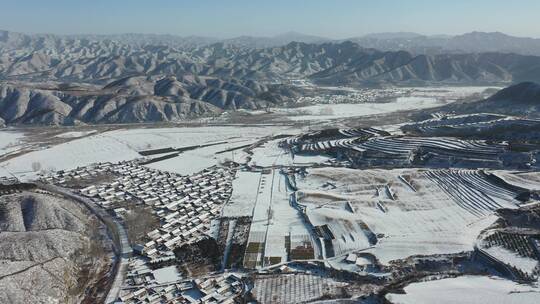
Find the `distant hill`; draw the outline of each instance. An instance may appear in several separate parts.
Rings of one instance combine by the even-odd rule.
[[[306,93],[306,88],[289,85],[294,80],[308,80],[317,85],[366,87],[377,86],[470,85],[504,85],[527,81],[540,82],[540,56],[522,55],[496,52],[472,53],[417,54],[406,51],[383,51],[365,47],[353,42],[314,42],[324,38],[293,33],[276,36],[269,45],[280,44],[293,38],[312,42],[290,42],[285,45],[264,47],[266,42],[251,38],[200,45],[196,36],[186,40],[186,45],[174,46],[175,37],[167,44],[160,44],[170,36],[157,35],[81,36],[29,35],[0,31],[0,124],[42,124],[109,123],[159,121],[175,121],[203,115],[215,115],[224,110],[259,109],[290,104]],[[384,34],[372,35],[370,39],[421,39],[413,33]]]
[[[328,85],[344,85],[361,86],[383,84],[422,85],[435,83],[454,84],[474,84],[507,83],[527,81],[540,81],[540,57],[500,53],[418,55],[404,51],[382,51],[365,48],[358,44],[348,41],[340,43],[315,43],[293,42],[277,47],[253,48],[238,46],[221,42],[194,48],[177,48],[161,45],[133,45],[111,40],[90,40],[60,37],[52,35],[29,35],[6,33],[0,41],[0,51],[4,54],[0,60],[0,79],[35,81],[85,82],[105,84],[117,79],[134,76],[177,76],[190,75],[209,76],[224,79],[231,78],[264,82],[280,83],[291,79],[308,78],[317,83]]]
[[[488,99],[488,102],[492,103],[510,102],[521,105],[540,106],[540,84],[532,82],[523,82],[504,89],[498,92]]]
[[[454,36],[448,35],[426,35],[410,32],[392,32],[368,34],[363,36],[344,39],[334,39],[312,35],[308,35],[296,32],[288,32],[273,36],[242,36],[230,38],[222,38],[198,36],[182,36],[162,34],[142,34],[134,33],[103,35],[70,35],[60,36],[48,34],[35,34],[31,35],[0,30],[0,43],[7,44],[18,47],[25,47],[36,41],[43,46],[52,46],[52,42],[60,40],[83,40],[82,46],[92,41],[104,42],[111,41],[138,47],[147,46],[166,46],[175,48],[188,49],[204,48],[217,43],[235,47],[256,49],[261,48],[282,47],[292,42],[311,43],[318,44],[330,42],[337,43],[347,41],[354,42],[364,48],[372,48],[384,51],[406,51],[415,55],[456,54],[493,52],[540,56],[540,39],[523,37],[517,37],[498,32],[472,32]]]
[[[373,34],[347,39],[367,48],[374,48],[386,51],[395,51],[402,50],[417,54],[426,54],[430,55],[448,53],[478,53],[489,52],[512,53],[524,55],[540,55],[540,39],[517,37],[498,32],[472,32],[461,35],[453,36],[440,35],[428,36],[412,33],[389,33]]]
[[[486,99],[473,102],[458,102],[434,110],[443,113],[466,114],[489,113],[518,116],[522,116],[532,118],[540,118],[540,84],[532,82],[523,82],[503,89]]]
[[[226,81],[216,78],[191,76],[187,75],[179,79],[173,76],[167,77],[129,77],[114,81],[102,87],[66,87],[59,85],[42,86],[31,83],[18,83],[0,84],[0,122],[13,125],[22,124],[70,125],[79,124],[156,122],[179,121],[200,116],[212,116],[220,113],[224,110],[251,109],[262,109],[269,105],[278,105],[293,101],[300,96],[301,91],[297,88],[280,85],[266,85],[251,81],[230,80]]]
[[[226,44],[251,48],[263,48],[283,46],[288,44],[292,42],[315,43],[320,43],[329,42],[332,40],[327,38],[316,36],[311,35],[307,35],[295,32],[289,32],[281,34],[274,36],[266,37],[243,36],[227,39],[220,41]]]

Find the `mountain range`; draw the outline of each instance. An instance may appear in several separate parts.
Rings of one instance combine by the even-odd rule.
[[[4,43],[15,43],[19,46],[31,40],[38,40],[45,41],[53,39],[100,41],[115,41],[134,46],[156,45],[187,49],[207,46],[218,43],[230,46],[253,48],[266,48],[283,46],[293,42],[314,43],[318,44],[329,42],[337,43],[346,41],[350,41],[358,44],[364,48],[372,48],[384,51],[405,51],[415,54],[477,53],[489,52],[514,53],[524,55],[535,55],[540,56],[540,38],[518,37],[499,32],[472,32],[459,35],[425,35],[409,32],[398,32],[376,33],[342,39],[333,39],[325,37],[304,34],[296,32],[288,32],[272,36],[241,36],[230,38],[222,38],[199,36],[181,36],[165,34],[141,34],[135,33],[100,35],[68,35],[60,36],[48,34],[25,34],[0,30],[0,40]]]
[[[297,98],[307,93],[305,88],[289,84],[293,80],[307,80],[317,85],[372,86],[507,84],[528,81],[540,82],[540,57],[501,52],[443,53],[423,54],[402,50],[376,50],[351,41],[331,42],[319,37],[290,33],[268,39],[247,37],[217,42],[195,37],[184,39],[174,36],[145,35],[85,36],[29,35],[2,31],[0,35],[0,119],[9,124],[45,123],[51,124],[139,122],[146,121],[174,121],[202,115],[213,115],[225,110],[255,109],[292,104]],[[383,41],[424,39],[419,35],[412,33],[388,33],[367,36],[361,39]],[[291,38],[310,42],[288,42]],[[443,36],[428,39],[455,39]],[[160,43],[169,38],[169,43]]]
[[[473,32],[455,36],[443,35],[437,35],[429,36],[412,33],[389,33],[373,34],[360,37],[347,39],[365,47],[389,51],[404,50],[416,54],[443,54],[454,53],[454,54],[491,52],[510,53],[525,55],[540,55],[540,39],[521,37],[517,37],[498,32]]]

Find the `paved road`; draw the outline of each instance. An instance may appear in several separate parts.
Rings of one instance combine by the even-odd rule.
[[[74,193],[70,190],[65,188],[49,184],[37,183],[36,185],[44,189],[73,199],[83,204],[103,222],[107,221],[114,223],[114,226],[109,228],[115,230],[109,232],[119,235],[119,241],[114,243],[116,259],[115,260],[115,265],[113,266],[114,278],[113,282],[107,294],[105,303],[114,303],[117,299],[125,279],[128,264],[132,251],[132,249],[129,243],[126,230],[121,223],[89,199]]]

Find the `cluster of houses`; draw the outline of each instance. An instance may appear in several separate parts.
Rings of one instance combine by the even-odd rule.
[[[69,181],[76,180],[85,179],[108,173],[114,165],[114,164],[107,162],[105,163],[98,163],[82,167],[78,167],[74,169],[68,170],[60,170],[49,174],[43,175],[40,177],[42,181],[49,183],[53,183],[59,185],[65,185]]]
[[[146,286],[132,289],[120,297],[120,302],[128,304],[136,304],[143,303],[147,304],[162,303],[235,303],[236,298],[240,296],[244,290],[244,284],[241,277],[235,274],[226,273],[218,276],[181,281],[169,284],[159,284],[151,286]]]
[[[408,96],[414,91],[413,89],[391,88],[385,89],[358,89],[353,91],[349,91],[345,94],[328,94],[313,96],[303,96],[298,99],[298,103],[327,104],[356,103],[362,103],[375,102],[381,100],[387,100],[403,96]]]
[[[153,214],[160,219],[160,227],[148,233],[146,243],[133,246],[134,251],[147,259],[132,258],[126,280],[127,292],[119,299],[124,303],[232,303],[243,287],[241,278],[231,274],[210,278],[191,281],[183,281],[178,277],[166,284],[160,283],[156,276],[156,270],[150,269],[160,264],[169,265],[175,258],[173,251],[177,247],[195,242],[209,234],[212,220],[220,217],[222,206],[230,199],[235,170],[231,168],[215,166],[190,176],[185,176],[144,167],[137,160],[117,163],[98,163],[66,171],[60,171],[41,177],[44,181],[60,185],[65,185],[74,180],[91,180],[93,184],[79,190],[81,194],[90,198],[97,204],[109,211],[121,220],[130,210],[130,204],[137,204],[151,208]],[[101,184],[96,177],[108,176],[107,181]],[[132,267],[131,262],[144,261],[139,267]]]
[[[0,185],[6,185],[6,186],[15,184],[19,182],[17,178],[13,177],[0,176]]]
[[[232,182],[235,173],[233,169],[222,167],[212,167],[190,176],[185,176],[153,169],[141,165],[135,161],[115,163],[100,163],[66,172],[61,171],[50,177],[60,184],[68,178],[83,178],[89,175],[95,175],[105,172],[116,176],[115,182],[98,185],[91,185],[80,190],[83,195],[93,198],[100,206],[111,211],[118,217],[122,218],[130,211],[124,206],[117,203],[129,201],[151,207],[154,213],[160,220],[161,226],[147,234],[148,243],[133,246],[134,251],[149,258],[153,262],[161,262],[166,259],[174,258],[172,250],[184,244],[193,243],[209,233],[211,220],[216,218],[221,214],[222,205],[228,201],[232,192]]]

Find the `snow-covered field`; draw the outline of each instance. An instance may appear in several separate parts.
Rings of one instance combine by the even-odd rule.
[[[287,115],[287,118],[295,121],[318,120],[325,120],[382,114],[400,111],[416,109],[421,109],[445,105],[446,103],[435,98],[424,97],[400,97],[396,102],[380,103],[341,104],[332,104],[316,105],[294,108],[286,108],[272,109],[273,112],[280,114]]]
[[[77,138],[85,136],[96,133],[98,131],[96,130],[90,130],[88,131],[75,131],[67,132],[56,135],[56,137],[63,138]]]
[[[289,204],[290,193],[287,189],[284,175],[280,174],[278,170],[272,170],[270,174],[262,174],[258,189],[257,197],[253,213],[253,216],[248,243],[264,243],[264,256],[258,254],[257,258],[258,264],[261,265],[261,261],[265,261],[264,266],[287,261],[286,238],[289,236],[295,239],[306,236],[308,240],[310,234],[298,211]]]
[[[540,290],[537,286],[521,285],[515,282],[495,277],[471,276],[463,276],[461,277],[444,279],[425,282],[414,283],[405,287],[405,294],[390,294],[386,296],[390,302],[398,304],[417,304],[430,303],[451,304],[455,303],[466,304],[535,304],[540,302]]]
[[[287,261],[287,252],[285,246],[285,238],[290,235],[293,239],[293,235],[298,237],[305,236],[309,239],[310,233],[304,223],[302,218],[297,210],[290,205],[289,200],[291,194],[287,189],[285,181],[285,176],[274,169],[273,174],[271,201],[269,220],[267,228],[267,234],[265,250],[265,258],[274,258],[279,257],[282,262]]]
[[[18,149],[21,143],[21,141],[24,137],[24,133],[8,130],[0,130],[0,156],[14,151]]]
[[[500,261],[504,261],[509,264],[526,273],[533,273],[535,269],[539,264],[537,260],[527,257],[520,256],[520,255],[503,247],[499,246],[494,246],[487,248],[483,248],[484,252],[488,253],[492,257]]]
[[[181,153],[178,157],[164,160],[146,165],[148,167],[164,171],[174,172],[184,175],[188,175],[193,174],[211,166],[217,165],[221,162],[228,160],[233,160],[240,163],[243,163],[247,161],[247,154],[240,149],[236,150],[233,152],[217,153],[219,152],[240,147],[245,145],[254,143],[255,139],[249,140],[244,140],[236,138],[231,140],[231,142],[199,148]]]
[[[47,170],[59,170],[75,168],[78,166],[84,166],[96,162],[104,162],[106,161],[115,162],[137,158],[139,154],[128,146],[121,144],[113,138],[109,137],[105,133],[84,138],[64,143],[41,150],[33,151],[7,161],[0,163],[0,167],[23,180],[36,177],[37,172],[33,171],[32,167],[33,163],[39,163],[42,169]]]
[[[490,87],[440,87],[428,88],[415,88],[414,92],[410,96],[398,97],[394,102],[378,103],[353,103],[323,104],[294,108],[275,108],[271,110],[276,113],[285,115],[290,119],[295,121],[316,120],[325,120],[382,114],[400,111],[431,108],[444,105],[477,93],[484,91]]]
[[[304,196],[299,203],[307,206],[307,214],[316,226],[326,222],[337,237],[334,246],[337,255],[363,249],[376,255],[382,263],[388,263],[392,260],[405,258],[412,255],[453,253],[472,250],[478,234],[496,220],[496,216],[491,215],[480,218],[460,207],[435,184],[413,170],[356,170],[335,168],[310,169],[306,179],[297,179],[297,184]],[[361,222],[365,223],[372,232],[379,235],[378,243],[371,248],[357,226]],[[416,187],[414,191],[400,179],[400,175],[410,176],[411,183]],[[353,212],[342,207],[347,201],[352,205]],[[346,230],[353,231],[351,236]]]
[[[176,266],[170,266],[162,268],[161,268],[151,271],[155,278],[156,282],[156,283],[161,284],[180,281],[178,280],[182,279],[182,277],[176,268]]]
[[[228,216],[232,217],[241,216],[251,216],[256,201],[261,174],[254,172],[237,171],[236,177],[233,181],[233,190],[231,198],[228,204],[224,206],[223,212],[223,216]]]
[[[278,134],[298,131],[279,126],[250,127],[234,126],[215,126],[211,127],[167,128],[158,129],[142,128],[116,130],[88,136],[22,155],[4,162],[0,163],[0,173],[4,175],[11,173],[22,179],[34,178],[37,173],[32,170],[32,163],[39,163],[43,170],[57,170],[70,169],[80,166],[84,166],[96,162],[116,162],[124,160],[130,160],[141,157],[138,152],[144,150],[170,147],[179,148],[210,143],[227,142],[223,144],[189,151],[184,153],[181,157],[170,159],[163,162],[153,163],[151,167],[177,172],[181,174],[190,174],[194,172],[211,166],[227,158],[232,159],[234,153],[230,152],[216,155],[215,153],[236,146],[240,146],[257,140],[261,138]],[[22,138],[22,134],[5,131],[1,131],[2,141],[1,152],[8,151],[15,148],[18,141]],[[244,160],[248,156],[237,150],[234,156],[235,160]]]
[[[492,172],[497,176],[502,179],[506,182],[515,186],[521,187],[533,190],[540,191],[540,172],[517,172],[497,171]]]
[[[294,158],[288,153],[278,146],[281,139],[277,140],[272,140],[257,148],[253,149],[253,153],[250,164],[264,167],[275,166],[287,166],[298,165],[296,166],[315,164],[323,163],[329,160],[331,158],[320,155],[315,155],[311,156],[305,155],[294,155]]]

